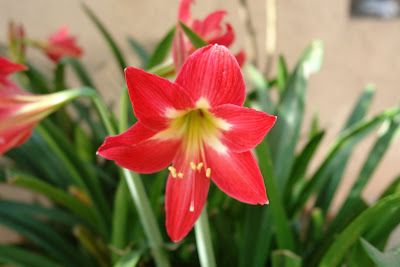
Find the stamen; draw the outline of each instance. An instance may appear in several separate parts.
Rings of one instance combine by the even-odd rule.
[[[179,172],[178,175],[178,177],[182,179],[183,177],[183,173]]]
[[[194,203],[195,202],[191,201],[190,208],[190,212],[193,212],[194,210]]]
[[[204,162],[200,162],[197,166],[197,170],[200,171],[201,171],[202,168],[204,164],[202,163]]]
[[[168,169],[171,173],[172,177],[175,178],[177,177],[177,173],[175,168],[171,166],[169,167],[168,168]]]
[[[196,166],[194,162],[190,162],[191,167],[194,171],[196,168]]]
[[[207,168],[206,173],[206,177],[209,178],[210,178],[211,174],[211,169],[209,168]]]

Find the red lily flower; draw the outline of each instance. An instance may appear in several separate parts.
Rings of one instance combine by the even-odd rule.
[[[25,91],[9,80],[7,76],[15,72],[28,69],[23,65],[11,62],[5,58],[0,57],[0,155],[12,148],[22,144],[29,138],[34,127],[39,121],[54,111],[62,104],[78,96],[75,90],[64,91],[52,94],[44,95],[35,95]]]
[[[242,106],[245,99],[245,86],[240,68],[235,58],[225,46],[210,45],[197,50],[187,59],[174,83],[139,69],[129,67],[125,71],[128,88],[134,111],[139,121],[125,132],[117,136],[107,137],[104,143],[98,150],[98,154],[108,159],[115,161],[118,165],[140,173],[150,173],[159,171],[172,163],[166,189],[166,222],[167,232],[173,241],[179,241],[190,231],[201,212],[207,197],[210,179],[228,195],[240,201],[251,204],[264,204],[268,203],[263,179],[254,156],[250,150],[260,143],[265,135],[275,123],[277,117]]]
[[[182,0],[180,4],[178,15],[178,20],[182,22],[195,32],[205,41],[210,44],[217,44],[229,47],[233,42],[235,38],[234,32],[230,23],[226,23],[226,30],[220,25],[223,18],[227,13],[225,10],[219,10],[211,13],[203,20],[192,19],[190,8],[190,4],[194,2],[194,0]],[[173,42],[173,57],[176,71],[178,72],[186,59],[195,49],[188,38],[187,38],[179,24],[177,29],[178,29]],[[245,60],[245,55],[244,51],[241,51],[235,56],[238,61],[239,65],[242,66]]]
[[[82,49],[75,44],[75,37],[68,36],[68,27],[61,27],[57,32],[49,36],[47,43],[42,46],[48,56],[55,62],[57,62],[63,57],[80,57],[83,53]]]

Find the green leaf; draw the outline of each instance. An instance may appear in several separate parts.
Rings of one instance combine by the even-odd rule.
[[[55,91],[61,91],[65,89],[66,88],[65,81],[65,65],[60,62],[59,62],[54,70],[54,82]]]
[[[400,174],[385,190],[380,197],[380,199],[392,194],[399,192],[400,192]]]
[[[371,104],[375,89],[374,85],[370,84],[368,84],[364,89],[360,97],[347,121],[344,126],[343,131],[349,128],[357,123],[364,118]]]
[[[398,204],[400,200],[400,193],[394,194],[380,200],[374,205],[366,210],[355,219],[341,234],[337,236],[335,240],[332,244],[329,249],[324,255],[319,265],[320,267],[331,266],[337,266],[341,261],[350,247],[356,242],[361,235],[367,231],[373,226],[378,223],[388,210],[392,210],[395,212],[400,212],[400,207]]]
[[[31,204],[4,200],[0,200],[0,211],[5,214],[14,214],[21,217],[27,216],[31,217],[42,216],[48,220],[64,225],[71,227],[77,224],[83,222],[78,219],[75,215],[56,208],[49,208],[45,207],[35,204]]]
[[[277,72],[277,76],[276,78],[277,82],[277,86],[280,93],[282,93],[284,90],[286,86],[287,81],[289,76],[285,60],[283,56],[284,55],[279,55],[279,60]]]
[[[310,220],[307,231],[307,242],[309,243],[313,243],[318,240],[323,236],[324,224],[324,217],[322,212],[320,208],[313,208],[310,215]]]
[[[65,57],[60,60],[59,65],[69,65],[74,71],[83,86],[87,86],[93,88],[95,88],[94,84],[87,71],[85,68],[78,59],[70,57]]]
[[[268,258],[274,232],[271,229],[271,225],[273,224],[271,212],[268,208],[264,207],[247,205],[246,209],[243,239],[241,238],[239,254],[239,267],[246,267],[250,266],[255,267],[260,267],[265,266]]]
[[[27,220],[27,217],[20,214],[12,213],[3,213],[0,209],[0,223],[16,231],[30,240],[49,253],[54,257],[65,263],[68,266],[87,266],[87,260],[65,237],[47,224],[40,221],[32,217]]]
[[[250,81],[253,85],[255,88],[261,108],[261,110],[270,114],[275,110],[275,105],[269,95],[269,86],[267,81],[263,76],[261,72],[254,66],[250,64],[245,65],[245,70],[249,77]]]
[[[62,190],[54,187],[38,179],[20,173],[10,179],[10,183],[32,190],[41,194],[51,199],[57,203],[65,207],[83,219],[88,223],[95,229],[98,229],[95,212],[92,209],[70,195],[66,193]]]
[[[310,160],[314,155],[318,146],[320,143],[325,133],[322,131],[312,137],[295,160],[284,192],[284,199],[283,197],[285,203],[291,203],[293,196],[295,193],[295,186],[299,184],[304,183],[305,175],[307,169],[309,165]]]
[[[387,119],[390,119],[400,114],[400,105],[399,107],[388,109],[370,120],[365,122],[361,122],[347,130],[345,132],[342,136],[338,138],[332,147],[325,160],[301,192],[294,206],[290,209],[289,214],[292,215],[299,211],[304,205],[313,192],[317,192],[326,182],[330,176],[328,174],[338,167],[334,163],[341,159],[340,154],[347,150],[349,145],[352,146],[354,142],[358,142],[374,129],[378,124]]]
[[[272,267],[300,267],[302,266],[302,262],[301,257],[288,250],[274,250],[272,254]]]
[[[148,61],[146,68],[146,69],[150,69],[158,65],[164,61],[170,53],[176,29],[176,26],[174,26],[161,41],[156,47],[156,48],[151,57]]]
[[[265,180],[267,192],[269,199],[271,204],[269,206],[272,215],[273,221],[276,231],[276,237],[279,249],[285,249],[294,250],[294,241],[287,217],[277,188],[276,181],[274,175],[274,171],[272,166],[272,162],[268,148],[266,140],[259,144],[256,148],[257,155],[260,160],[260,169],[263,176]]]
[[[107,43],[112,51],[115,58],[116,59],[121,71],[121,73],[124,77],[124,70],[127,66],[122,55],[121,51],[118,47],[116,43],[111,36],[112,35],[108,32],[103,24],[86,4],[82,3],[82,6],[85,12],[96,26],[103,36],[107,42]]]
[[[334,220],[330,226],[331,230],[337,229],[338,225],[347,217],[352,213],[354,214],[354,208],[361,197],[361,193],[371,177],[390,144],[393,141],[396,134],[400,129],[400,118],[398,115],[398,119],[394,118],[393,120],[386,121],[380,132],[380,136],[372,148],[362,168],[360,173],[349,194]]]
[[[28,77],[28,82],[23,82],[23,87],[34,93],[42,94],[46,94],[51,92],[53,91],[49,86],[49,79],[31,64],[27,64],[28,68],[28,70],[20,74],[22,75],[26,75],[27,79]]]
[[[209,44],[205,41],[191,29],[182,22],[179,22],[179,23],[183,30],[185,34],[189,39],[193,46],[197,49],[208,45]]]
[[[87,228],[82,225],[78,225],[74,227],[73,232],[74,236],[79,240],[83,247],[85,247],[97,262],[100,266],[105,267],[109,266],[111,261],[110,260],[110,256],[109,251],[106,244],[101,239],[90,232]]]
[[[372,244],[379,249],[383,250],[385,248],[391,234],[394,230],[400,223],[400,218],[399,213],[397,209],[388,209],[384,215],[380,219],[378,223],[369,229],[369,231],[364,234],[365,239],[369,241]]]
[[[313,72],[318,71],[322,62],[323,54],[323,47],[322,43],[317,41],[308,46],[297,64],[296,69],[290,77],[285,89],[281,96],[280,101],[275,114],[278,118],[273,128],[268,134],[268,138],[271,152],[271,156],[273,160],[275,177],[276,177],[279,191],[282,193],[287,182],[291,167],[294,160],[294,155],[302,123],[308,78]]]
[[[398,245],[388,252],[384,253],[383,253],[377,249],[367,241],[365,239],[361,238],[361,242],[362,246],[367,253],[367,254],[375,263],[378,267],[387,267],[400,266],[400,245]]]
[[[316,135],[320,133],[320,129],[319,122],[318,113],[316,112],[315,111],[313,115],[312,122],[310,132],[310,138],[312,138]]]
[[[76,152],[62,133],[60,133],[59,129],[47,121],[43,121],[43,123],[37,126],[37,130],[41,133],[42,136],[51,147],[55,154],[59,156],[60,160],[63,164],[64,169],[70,171],[72,177],[77,185],[82,188],[91,200],[97,212],[102,218],[101,222],[104,224],[104,230],[109,227],[106,224],[112,216],[110,211],[98,178],[95,176],[95,172],[90,168],[88,168],[84,161],[78,157]]]
[[[353,149],[357,143],[357,141],[348,144],[346,149],[342,150],[335,161],[335,169],[329,175],[330,177],[326,178],[327,183],[319,193],[316,202],[316,206],[320,207],[323,211],[325,215],[329,208],[334,195],[342,177],[350,156]],[[347,130],[362,120],[367,112],[371,104],[374,91],[374,87],[371,85],[367,85],[360,96],[341,133],[342,134]]]
[[[144,252],[144,249],[136,249],[138,250],[133,250],[129,252],[125,255],[117,262],[115,263],[114,267],[132,267],[137,266],[138,261],[139,263],[140,258]]]
[[[112,224],[111,245],[115,248],[121,250],[125,249],[128,245],[130,240],[128,235],[129,229],[132,225],[129,221],[129,214],[134,208],[132,201],[130,197],[129,190],[125,179],[120,179],[115,195],[114,200],[114,207],[113,211]],[[112,260],[113,262],[117,261],[121,257],[116,253],[112,253]]]
[[[140,58],[142,65],[142,66],[146,66],[149,61],[150,57],[142,45],[131,37],[128,37],[127,40],[134,52],[136,52]]]
[[[0,262],[11,264],[18,266],[29,267],[60,267],[65,265],[57,263],[50,259],[41,255],[27,250],[28,249],[23,249],[16,246],[6,245],[0,244]]]

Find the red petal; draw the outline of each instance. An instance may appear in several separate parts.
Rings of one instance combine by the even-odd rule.
[[[129,67],[125,69],[126,80],[129,90],[130,98],[133,104],[133,108],[136,116],[144,126],[156,130],[163,130],[167,125],[166,111],[169,109],[184,110],[195,107],[195,105],[189,94],[178,85],[174,84],[167,80],[133,67]]]
[[[263,139],[263,138],[272,127],[276,121],[276,117],[269,115],[266,113],[244,107],[229,104],[225,104],[213,108],[209,110],[212,113],[217,117],[221,118],[231,125],[228,131],[222,131],[222,137],[220,137],[220,141],[232,151],[238,153],[248,151],[258,145]]]
[[[227,12],[224,10],[221,10],[210,13],[203,21],[198,20],[194,20],[192,29],[207,41],[218,37],[221,33],[222,32],[221,21],[226,14]]]
[[[18,71],[25,70],[27,70],[27,67],[21,64],[14,63],[5,58],[0,56],[0,75],[3,76],[3,75],[6,76]]]
[[[2,131],[0,133],[0,155],[15,147],[17,147],[24,143],[30,136],[33,129],[36,124],[36,121],[35,123],[31,123],[13,127]]]
[[[210,40],[209,41],[210,44],[216,44],[223,45],[227,47],[229,47],[233,42],[235,38],[234,32],[232,26],[228,23],[226,24],[227,28],[225,34],[218,36]]]
[[[173,178],[170,173],[167,184],[165,204],[166,212],[166,226],[168,234],[173,242],[177,242],[184,238],[193,227],[194,224],[200,215],[206,201],[209,187],[210,179],[205,177],[204,169],[201,172],[192,170],[188,161],[185,160],[181,157],[177,156],[174,165],[177,171],[183,173],[183,178]]]
[[[246,55],[244,51],[242,49],[240,52],[235,55],[236,60],[237,60],[240,67],[242,67],[246,59]]]
[[[208,146],[206,149],[206,157],[208,166],[211,170],[211,178],[218,187],[228,195],[242,202],[250,204],[259,204],[263,205],[268,203],[264,181],[256,161],[251,151],[240,153],[229,152],[226,154],[220,154]]]
[[[190,48],[186,46],[184,39],[184,35],[183,31],[179,25],[178,28],[173,40],[172,52],[175,69],[176,73],[178,73],[187,57]]]
[[[191,15],[190,6],[191,3],[194,3],[194,0],[182,0],[179,7],[178,18],[178,19],[187,25],[188,25],[191,19]]]
[[[165,140],[149,139],[157,133],[144,127],[140,122],[138,122],[125,132],[116,136],[107,137],[102,146],[98,149],[97,153],[104,158],[115,161],[117,165],[118,165],[136,172],[143,173],[150,173],[159,171],[167,167],[172,161],[180,144],[179,140]]]
[[[195,101],[204,98],[209,102],[211,106],[215,106],[229,103],[242,106],[245,99],[245,85],[241,71],[237,61],[231,53],[225,46],[214,45],[210,45],[197,50],[188,57],[179,74],[175,82],[188,91]]]

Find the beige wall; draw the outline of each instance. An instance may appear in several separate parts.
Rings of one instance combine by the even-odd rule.
[[[311,78],[308,101],[306,108],[307,123],[313,111],[318,111],[322,127],[328,129],[323,148],[319,150],[319,155],[325,156],[332,139],[337,135],[365,83],[374,82],[378,88],[369,116],[373,115],[387,107],[395,105],[400,102],[399,83],[400,57],[398,52],[400,47],[400,20],[383,21],[368,19],[350,19],[348,9],[348,1],[294,0],[287,0],[278,2],[278,52],[285,55],[290,66],[294,65],[303,48],[313,39],[321,39],[325,45],[326,56],[322,71]],[[43,38],[62,25],[68,25],[72,34],[79,36],[78,42],[86,49],[83,61],[94,75],[97,86],[101,88],[105,96],[116,95],[124,82],[103,39],[81,9],[79,0],[0,0],[0,41],[5,42],[8,21],[12,20],[23,23],[29,36]],[[86,0],[87,3],[110,29],[128,58],[129,65],[138,66],[138,60],[130,51],[125,38],[129,35],[138,39],[150,52],[156,43],[175,22],[179,0],[167,1],[119,0]],[[383,188],[399,173],[400,153],[400,143],[398,140],[388,152],[364,194],[367,199],[372,201]],[[245,46],[244,33],[245,28],[239,18],[238,7],[239,0],[198,0],[192,10],[196,17],[202,17],[214,9],[227,9],[229,13],[227,20],[231,21],[237,33],[237,40],[233,49],[238,49]],[[265,30],[265,1],[251,0],[251,16],[258,35],[259,64],[263,65]],[[371,139],[358,147],[350,165],[346,172],[346,184],[341,191],[342,195],[356,176],[372,144]],[[29,58],[38,62],[43,70],[49,71],[54,65],[36,51],[29,50]]]

